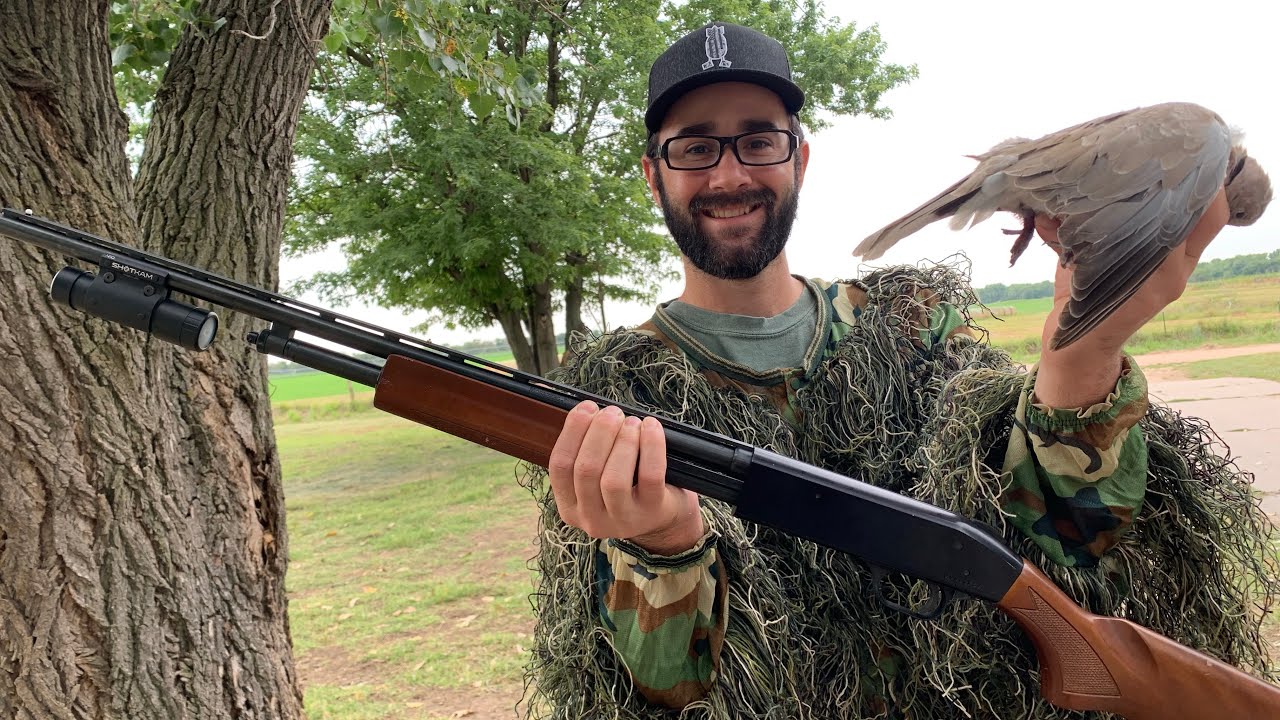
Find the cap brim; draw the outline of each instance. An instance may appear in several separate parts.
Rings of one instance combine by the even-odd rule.
[[[673,85],[666,90],[650,105],[645,115],[645,126],[651,134],[657,131],[671,106],[683,95],[699,87],[722,82],[745,82],[762,86],[772,91],[780,97],[787,112],[793,114],[799,111],[803,105],[804,97],[803,93],[797,85],[772,73],[755,70],[733,68],[697,74]]]

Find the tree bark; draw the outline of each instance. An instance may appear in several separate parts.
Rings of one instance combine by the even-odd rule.
[[[583,308],[586,295],[584,285],[584,279],[580,274],[571,281],[565,291],[565,331],[566,345],[575,334],[586,334],[588,329],[583,317]]]
[[[529,342],[520,319],[519,313],[508,310],[497,310],[494,314],[496,319],[502,328],[508,344],[512,351],[517,368],[525,372],[536,373],[536,361],[533,348]]]
[[[565,295],[565,338],[567,347],[572,337],[576,334],[586,335],[588,328],[583,318],[583,309],[586,297],[585,285],[586,281],[585,274],[586,257],[576,251],[566,254],[565,261],[567,265],[578,271],[569,281],[564,291]]]
[[[303,716],[291,653],[283,583],[287,549],[279,468],[265,390],[265,362],[240,343],[244,320],[225,317],[220,340],[209,353],[192,354],[51,304],[44,289],[63,259],[0,239],[0,358],[0,446],[9,449],[7,479],[0,483],[0,718],[294,718]],[[274,288],[294,127],[329,8],[328,0],[204,2],[197,14],[229,20],[219,31],[187,29],[165,72],[134,194],[124,150],[127,126],[112,89],[106,0],[34,0],[0,10],[0,201],[252,283]]]
[[[535,365],[534,373],[544,376],[559,365],[554,325],[552,289],[548,282],[541,282],[533,285],[530,289],[531,298],[529,326],[533,346]]]

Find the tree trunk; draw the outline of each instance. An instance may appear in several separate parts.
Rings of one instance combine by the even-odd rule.
[[[534,353],[526,335],[518,313],[507,310],[502,311],[495,311],[495,316],[503,330],[507,342],[512,351],[517,368],[525,372],[536,373],[536,362]]]
[[[605,286],[603,279],[597,277],[597,290],[596,299],[600,314],[600,330],[602,333],[611,331],[607,319],[605,309],[605,303],[606,299]]]
[[[554,325],[552,294],[550,284],[545,281],[534,285],[530,288],[532,297],[529,322],[537,374],[544,376],[559,365]]]
[[[220,340],[209,353],[192,354],[51,304],[44,290],[62,260],[0,239],[0,262],[8,281],[0,285],[0,446],[9,449],[7,480],[0,482],[0,718],[297,718],[303,713],[289,646],[284,579],[286,542],[279,468],[265,393],[265,362],[240,343],[244,320],[225,317]],[[153,250],[255,284],[275,287],[279,237],[297,113],[328,13],[328,0],[205,2],[197,14],[229,19],[220,30],[187,31],[172,58],[155,107],[134,201],[125,154],[126,122],[116,103],[111,78],[105,0],[35,0],[0,13],[0,200],[126,242],[139,242]]]
[[[565,292],[565,331],[566,345],[575,334],[586,334],[588,329],[583,317],[583,308],[586,294],[584,279],[580,274],[570,282]]]

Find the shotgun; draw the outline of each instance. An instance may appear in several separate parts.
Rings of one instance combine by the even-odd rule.
[[[985,525],[937,507],[694,427],[661,417],[669,452],[667,482],[732,505],[737,516],[860,557],[874,570],[879,600],[891,609],[923,618],[936,617],[955,595],[966,595],[995,604],[1029,635],[1037,654],[1044,698],[1063,709],[1107,711],[1132,720],[1218,720],[1222,718],[1280,718],[1280,688],[1129,621],[1091,614],[1077,605],[1031,563],[1015,554]],[[375,407],[545,468],[568,411],[583,400],[619,405],[577,389],[244,284],[8,208],[0,214],[0,233],[97,267],[97,274],[69,266],[56,273],[49,290],[58,303],[143,331],[197,352],[209,348],[218,330],[217,314],[170,297],[175,292],[248,315],[270,325],[245,337],[255,350],[375,388]],[[912,608],[893,603],[880,588],[890,571],[927,583],[930,596]],[[377,358],[369,362],[294,336],[301,333]],[[622,405],[625,413],[643,417],[650,414]]]

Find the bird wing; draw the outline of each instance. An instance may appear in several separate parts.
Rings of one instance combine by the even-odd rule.
[[[852,253],[868,261],[878,258],[899,240],[942,218],[955,216],[952,225],[954,229],[979,222],[998,209],[1018,210],[1019,189],[1009,183],[1005,171],[1011,164],[1021,167],[1020,174],[1033,184],[1040,182],[1051,184],[1071,175],[1073,169],[1063,167],[1067,159],[1063,151],[1077,146],[1076,138],[1124,113],[1117,113],[1089,121],[1035,140],[1010,140],[981,155],[972,156],[980,162],[972,172],[918,207],[865,238]],[[1049,168],[1045,163],[1055,163]]]
[[[1136,292],[1174,247],[1182,242],[1222,187],[1230,150],[1230,132],[1213,111],[1188,103],[1167,103],[1108,116],[1035,140],[1018,161],[1004,170],[1027,207],[1062,220],[1058,233],[1064,261],[1074,262],[1071,298],[1060,318],[1053,347],[1065,346],[1090,330]]]

